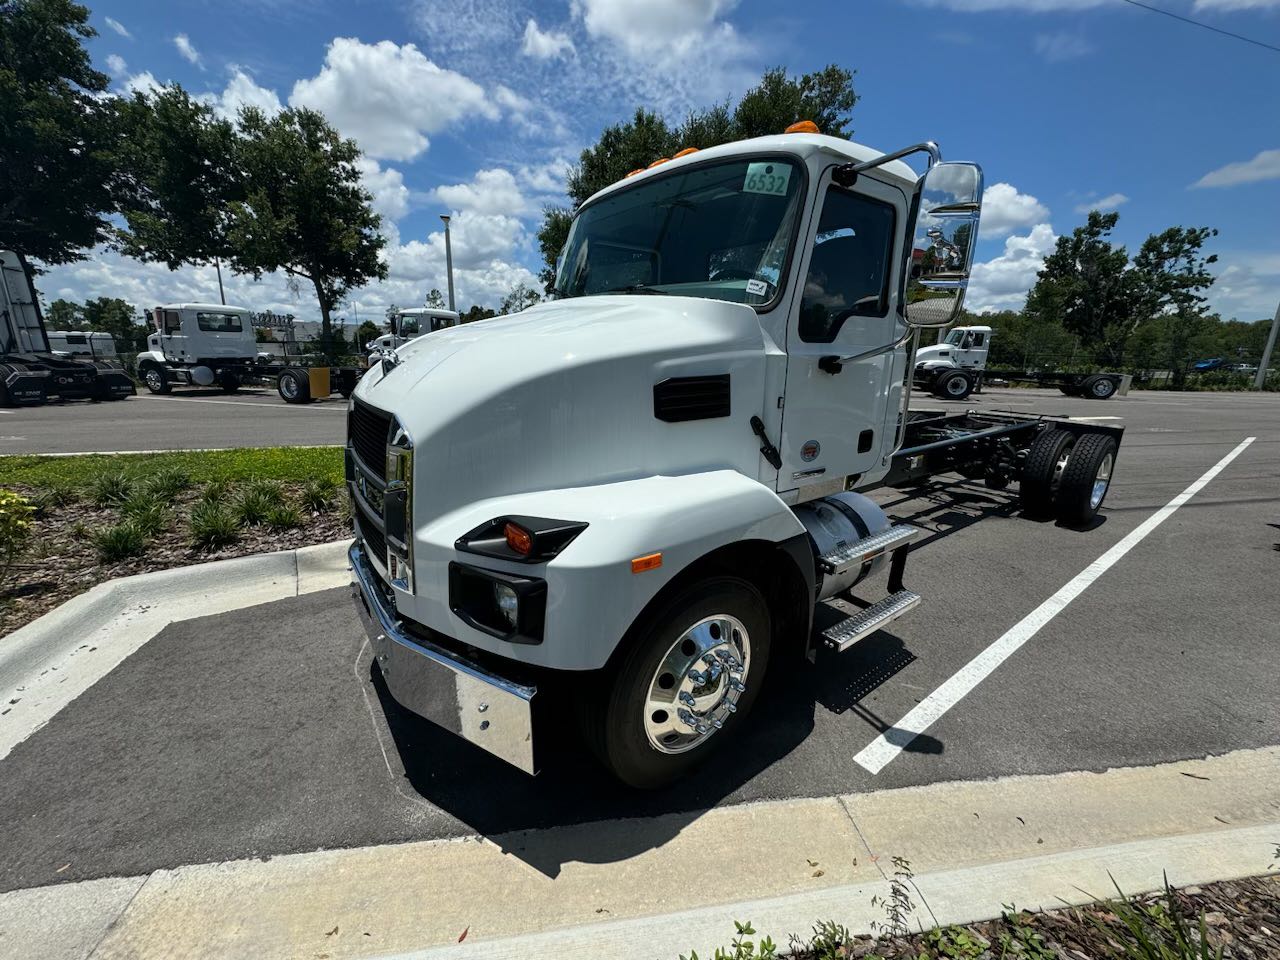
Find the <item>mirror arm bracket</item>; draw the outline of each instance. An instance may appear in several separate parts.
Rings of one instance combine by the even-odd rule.
[[[847,163],[837,166],[832,173],[832,179],[839,186],[847,188],[855,184],[860,173],[923,151],[928,154],[930,168],[941,160],[940,148],[934,141],[927,141],[859,163]]]

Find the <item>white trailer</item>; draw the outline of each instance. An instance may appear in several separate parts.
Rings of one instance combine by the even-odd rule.
[[[864,492],[954,470],[1001,487],[1017,479],[1025,511],[1087,525],[1107,495],[1121,430],[1010,414],[940,414],[908,410],[915,333],[951,323],[960,310],[978,228],[983,174],[973,163],[944,163],[932,142],[887,155],[841,139],[800,131],[718,146],[656,163],[597,193],[577,210],[558,269],[555,299],[522,312],[425,336],[372,367],[356,388],[348,420],[346,475],[355,518],[354,597],[388,690],[399,703],[531,774],[547,750],[576,750],[546,721],[546,710],[564,706],[578,715],[587,745],[618,779],[637,787],[656,787],[695,770],[742,726],[781,657],[834,656],[919,606],[922,598],[903,584],[909,544],[923,531],[891,520]],[[861,584],[860,612],[814,636],[815,605]],[[924,176],[901,161],[914,153],[928,158]],[[946,257],[912,256],[924,247],[954,251]]]

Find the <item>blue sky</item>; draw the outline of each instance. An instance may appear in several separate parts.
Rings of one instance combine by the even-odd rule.
[[[271,110],[292,103],[317,107],[366,151],[364,177],[387,224],[389,281],[354,292],[342,313],[351,318],[380,315],[388,303],[419,304],[428,289],[445,286],[439,213],[451,213],[459,305],[495,304],[518,281],[532,282],[540,263],[534,237],[542,206],[562,196],[564,168],[602,129],[642,104],[679,118],[688,109],[740,94],[770,65],[801,73],[833,62],[857,70],[854,139],[887,150],[925,139],[937,139],[946,157],[982,162],[989,185],[971,307],[1018,307],[1054,237],[1081,223],[1091,203],[1121,212],[1118,238],[1135,250],[1147,234],[1173,224],[1217,226],[1218,281],[1211,300],[1225,317],[1269,318],[1280,298],[1280,55],[1111,0],[836,0],[798,4],[763,0],[327,0],[91,0],[94,59],[121,92],[176,80],[226,113],[250,102]],[[185,268],[175,273],[103,253],[87,263],[54,269],[40,283],[46,299],[120,295],[140,306],[181,299],[217,299],[213,270]],[[1154,0],[1166,9],[1280,46],[1280,0]],[[312,319],[318,313],[310,290],[292,292],[282,278],[228,278],[228,301]]]

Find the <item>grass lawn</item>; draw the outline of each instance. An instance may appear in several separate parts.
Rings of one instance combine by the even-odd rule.
[[[13,485],[36,489],[73,489],[84,487],[95,476],[107,473],[124,472],[137,479],[145,479],[149,474],[168,469],[181,469],[195,484],[213,480],[230,482],[261,479],[298,483],[325,478],[341,484],[343,477],[343,450],[337,447],[278,447],[146,454],[90,454],[74,456],[0,456],[0,487]]]

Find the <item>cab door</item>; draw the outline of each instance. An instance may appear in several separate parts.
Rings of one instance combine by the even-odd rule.
[[[799,489],[798,499],[805,499],[805,486],[824,493],[833,488],[842,489],[847,476],[866,473],[878,464],[884,438],[878,434],[888,426],[887,406],[899,393],[895,386],[893,350],[843,364],[835,374],[820,367],[823,357],[846,357],[888,346],[898,337],[896,265],[901,259],[900,229],[906,215],[907,197],[902,190],[864,174],[851,189],[831,183],[829,171],[819,185],[820,210],[805,244],[799,307],[789,323],[787,339],[787,374],[780,450],[783,461],[778,484],[779,492]]]
[[[163,309],[161,313],[161,347],[165,359],[174,362],[185,362],[187,358],[187,338],[182,329],[181,312],[177,310]]]

